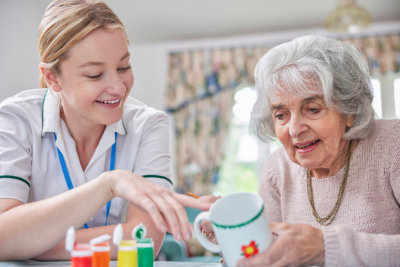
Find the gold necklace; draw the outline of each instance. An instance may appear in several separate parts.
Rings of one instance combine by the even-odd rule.
[[[344,173],[342,181],[340,187],[336,203],[335,205],[329,214],[325,217],[320,217],[317,212],[315,206],[314,202],[312,184],[311,175],[311,171],[307,169],[307,185],[308,197],[312,208],[313,214],[317,222],[321,224],[322,225],[329,225],[334,219],[337,213],[341,203],[342,198],[344,193],[348,175],[351,156],[351,152],[352,140],[350,140],[349,145],[346,152],[345,160]]]

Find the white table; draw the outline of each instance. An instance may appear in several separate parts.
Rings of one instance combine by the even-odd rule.
[[[0,262],[0,267],[21,267],[25,266],[38,267],[48,266],[61,267],[70,267],[71,265],[70,261],[38,261],[28,260],[26,261],[16,261]],[[159,261],[155,261],[154,267],[223,267],[227,265],[218,263],[196,262],[185,262]],[[117,262],[112,260],[109,267],[117,267]]]

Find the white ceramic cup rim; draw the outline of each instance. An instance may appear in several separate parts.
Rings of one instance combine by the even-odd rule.
[[[210,213],[210,221],[215,227],[228,229],[233,228],[241,227],[251,223],[259,217],[260,217],[263,212],[264,208],[263,202],[260,196],[256,194],[247,192],[239,192],[241,193],[236,193],[225,197],[220,199],[211,206]],[[219,221],[214,217],[221,213],[217,209],[223,209],[226,202],[230,206],[225,208],[232,208],[230,203],[232,198],[244,198],[249,199],[249,198],[257,204],[257,206],[253,205],[250,207],[254,210],[249,211],[246,218],[243,219],[243,220],[232,223],[227,223]]]

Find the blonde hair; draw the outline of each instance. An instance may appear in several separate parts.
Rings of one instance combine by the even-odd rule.
[[[126,36],[125,28],[120,20],[114,12],[109,8],[107,4],[102,1],[92,0],[55,0],[48,5],[41,21],[39,28],[38,49],[41,65],[53,70],[57,73],[60,73],[60,63],[68,56],[68,52],[73,46],[79,42],[92,31],[99,28],[120,28]],[[42,88],[48,87],[42,74],[40,74],[39,85]]]

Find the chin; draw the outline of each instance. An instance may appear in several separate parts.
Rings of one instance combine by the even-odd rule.
[[[121,112],[114,113],[110,113],[105,115],[102,120],[105,125],[110,125],[119,121],[122,117],[122,109]]]
[[[121,116],[119,116],[119,117],[107,119],[108,120],[103,120],[103,124],[107,126],[111,125],[117,122],[121,119]]]
[[[302,167],[306,169],[312,169],[316,168],[315,162],[308,161],[304,160],[295,160],[294,162],[301,166]]]

